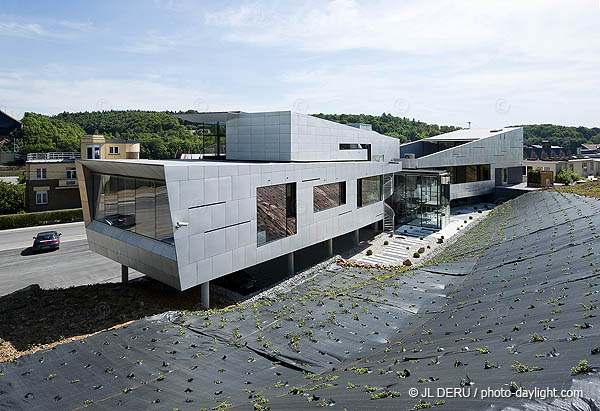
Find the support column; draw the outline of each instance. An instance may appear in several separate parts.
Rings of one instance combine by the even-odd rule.
[[[327,239],[328,249],[328,253],[329,257],[333,256],[333,239],[329,239],[328,241]]]
[[[372,228],[375,233],[379,232],[378,231],[378,222],[374,222],[373,224],[372,222]]]
[[[122,284],[125,284],[125,286],[128,282],[128,266],[126,266],[122,264],[121,266],[121,270]]]
[[[288,275],[293,275],[295,274],[294,263],[294,252],[290,252],[289,254],[288,252]]]
[[[355,245],[358,245],[360,242],[359,228],[354,231],[354,239]]]
[[[204,309],[209,309],[210,307],[210,294],[209,281],[205,282],[200,285],[201,289],[201,304]]]

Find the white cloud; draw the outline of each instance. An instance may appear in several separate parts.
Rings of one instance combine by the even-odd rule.
[[[45,36],[50,34],[40,24],[34,23],[0,22],[0,36],[30,37],[37,36]]]
[[[307,52],[330,52],[365,49],[422,54],[455,53],[476,48],[485,53],[509,52],[533,55],[550,56],[588,50],[594,44],[597,52],[599,36],[597,25],[600,9],[596,0],[574,0],[568,3],[558,0],[509,0],[503,1],[457,0],[429,0],[414,2],[387,0],[367,1],[335,0],[327,2],[309,2],[297,3],[289,9],[282,8],[281,3],[265,2],[246,3],[205,14],[205,24],[226,27],[225,38],[230,41],[253,45],[290,47]]]
[[[65,20],[55,21],[46,21],[30,22],[8,16],[0,15],[0,19],[5,20],[0,22],[0,37],[15,37],[34,38],[38,37],[53,38],[70,38],[82,32],[91,30],[93,26],[90,22],[81,22]]]

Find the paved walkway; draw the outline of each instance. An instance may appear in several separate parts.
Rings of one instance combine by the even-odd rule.
[[[393,238],[388,238],[389,244],[384,246],[382,252],[374,255],[362,257],[359,261],[364,263],[386,265],[396,265],[408,258],[412,258],[413,249],[418,249],[422,247],[426,247],[429,243],[428,241],[406,236],[396,236]]]
[[[418,264],[435,249],[443,245],[438,243],[439,238],[446,242],[452,237],[461,232],[462,229],[475,223],[487,215],[492,208],[493,204],[477,204],[472,206],[463,206],[452,209],[449,223],[441,230],[433,230],[411,225],[404,225],[396,228],[394,236],[390,237],[389,233],[381,233],[370,241],[372,245],[350,259],[370,265],[402,265],[405,260],[410,260],[413,265]],[[414,257],[415,252],[418,252],[422,247],[426,251],[418,258]],[[369,249],[374,252],[370,256],[366,254]],[[390,243],[384,246],[385,241]]]

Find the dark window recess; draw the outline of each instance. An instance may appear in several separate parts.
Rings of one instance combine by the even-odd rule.
[[[339,149],[342,150],[355,150],[364,149],[360,144],[350,143],[340,143],[339,145]]]
[[[257,188],[257,245],[262,245],[272,241],[280,239],[290,235],[296,234],[297,229],[296,225],[296,183],[289,183]]]
[[[486,181],[491,179],[491,169],[489,164],[485,164],[481,165],[453,166],[445,168],[450,174],[451,178],[451,184],[472,183],[470,182]]]
[[[357,180],[357,206],[362,207],[382,200],[382,176],[371,176],[373,177],[368,177]]]
[[[339,182],[316,186],[313,187],[313,209],[315,213],[342,205],[346,203],[346,182]]]

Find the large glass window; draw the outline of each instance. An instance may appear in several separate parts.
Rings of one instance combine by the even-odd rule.
[[[455,166],[447,167],[447,170],[450,174],[451,180],[451,184],[472,183],[470,182],[486,181],[491,179],[490,166],[489,164],[482,164],[480,165]]]
[[[262,245],[272,241],[280,239],[290,235],[296,234],[297,230],[296,217],[296,183],[288,183],[257,188],[257,245]]]
[[[173,244],[173,231],[165,182],[163,181],[98,174],[94,174],[94,219],[103,223],[161,241]]]
[[[357,206],[360,207],[368,205],[382,200],[382,176],[371,176],[373,177],[368,177],[357,180]]]
[[[342,205],[346,203],[346,182],[339,182],[337,183],[332,183],[313,187],[313,208],[314,212],[317,212]]]
[[[395,188],[393,197],[390,204],[396,214],[396,222],[400,224],[407,224],[431,228],[441,229],[448,223],[450,211],[449,202],[449,174],[432,174],[404,173],[395,174],[394,179]]]

